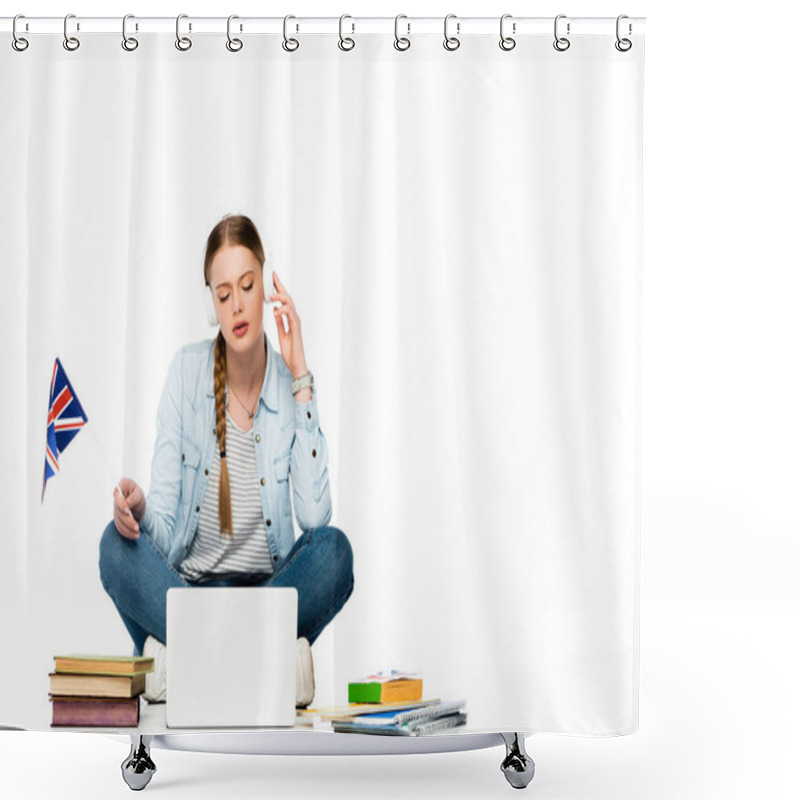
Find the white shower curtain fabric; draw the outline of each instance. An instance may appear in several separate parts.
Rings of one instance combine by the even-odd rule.
[[[112,513],[113,482],[126,475],[149,489],[157,408],[171,358],[182,345],[215,336],[204,315],[203,253],[208,232],[227,213],[242,213],[254,221],[299,312],[307,362],[315,377],[320,424],[328,442],[333,523],[347,534],[354,553],[354,594],[314,646],[318,706],[347,703],[347,684],[386,666],[421,672],[426,698],[465,699],[469,730],[617,735],[638,727],[641,264],[642,36],[627,53],[616,49],[611,35],[574,36],[568,52],[555,51],[551,35],[520,36],[512,52],[499,49],[497,35],[465,35],[458,50],[448,53],[437,36],[417,36],[408,52],[397,52],[390,34],[362,34],[351,52],[338,49],[336,34],[303,37],[297,52],[285,52],[277,35],[249,36],[238,54],[225,49],[225,33],[195,36],[191,50],[178,52],[172,33],[141,34],[138,50],[125,52],[116,34],[86,34],[74,53],[62,48],[62,35],[36,35],[24,54],[2,44],[1,414],[2,438],[2,724],[49,730],[48,675],[57,652],[130,653],[130,639],[98,576],[98,544]],[[41,502],[49,382],[55,357],[59,357],[90,420],[65,452]],[[278,350],[275,326],[265,317],[265,332]]]

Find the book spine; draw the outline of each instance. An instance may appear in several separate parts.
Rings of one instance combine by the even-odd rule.
[[[154,660],[150,657],[128,657],[54,656],[55,672],[62,673],[130,675],[136,672],[152,672],[154,668]]]
[[[140,673],[135,676],[104,676],[89,674],[70,674],[52,673],[50,677],[50,694],[55,695],[61,695],[125,698],[130,698],[144,691],[145,683],[145,673]]]
[[[131,700],[121,702],[115,701],[106,702],[73,700],[67,701],[53,699],[53,726],[119,726],[124,727],[137,726],[139,721],[139,702],[138,697]]]
[[[153,669],[147,669],[130,672],[101,671],[84,669],[66,669],[56,666],[52,674],[67,675],[85,675],[115,677],[134,677],[138,675],[145,675],[153,671]]]

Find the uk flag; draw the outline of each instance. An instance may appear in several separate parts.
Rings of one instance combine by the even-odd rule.
[[[47,440],[42,495],[43,501],[47,480],[59,471],[59,457],[88,419],[73,389],[60,360],[56,357],[51,381],[49,407],[47,422]]]

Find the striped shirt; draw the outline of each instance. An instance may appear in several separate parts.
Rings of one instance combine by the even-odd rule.
[[[198,521],[197,531],[186,557],[179,565],[179,571],[187,580],[197,582],[213,578],[227,578],[244,573],[271,574],[274,570],[262,512],[256,465],[255,447],[252,428],[246,432],[238,426],[226,408],[226,456],[230,488],[233,525],[233,538],[220,534],[218,513],[219,501],[220,453],[217,445]]]

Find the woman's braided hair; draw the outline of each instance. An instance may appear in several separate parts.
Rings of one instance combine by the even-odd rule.
[[[219,522],[221,535],[233,538],[233,527],[229,475],[227,467],[226,440],[226,399],[227,377],[226,343],[221,330],[217,334],[215,349],[214,380],[215,414],[216,426],[214,430],[217,437],[221,457],[219,487]],[[204,277],[206,286],[210,286],[210,266],[216,253],[224,246],[240,245],[248,248],[263,267],[265,259],[262,243],[256,227],[248,217],[243,215],[226,215],[212,230],[207,240],[204,261]]]

